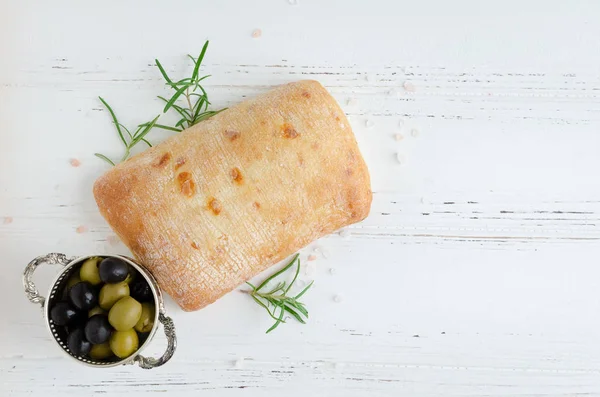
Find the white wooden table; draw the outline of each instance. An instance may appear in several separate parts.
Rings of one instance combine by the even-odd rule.
[[[130,397],[165,391],[174,396],[541,396],[600,395],[600,4],[596,2],[339,1],[299,0],[297,6],[286,1],[0,1],[0,249],[1,257],[0,396],[78,396],[104,393]],[[371,172],[374,200],[370,218],[350,229],[350,236],[331,235],[302,251],[303,260],[319,245],[325,253],[301,273],[304,281],[316,278],[314,289],[305,298],[311,314],[309,325],[288,324],[265,336],[270,319],[247,296],[235,291],[202,311],[184,314],[170,299],[166,305],[177,326],[179,349],[170,363],[150,372],[132,366],[99,371],[81,366],[64,357],[47,332],[39,309],[24,299],[20,273],[32,257],[54,251],[72,254],[127,252],[98,213],[91,191],[92,182],[108,167],[92,155],[95,151],[120,156],[121,145],[97,96],[108,99],[127,126],[159,113],[156,95],[168,93],[153,63],[158,57],[172,74],[184,77],[190,70],[185,54],[197,54],[206,38],[211,40],[204,71],[213,75],[206,85],[216,107],[227,106],[282,83],[308,78],[319,80],[335,95],[348,115]],[[47,268],[35,278],[44,291],[57,269]],[[157,337],[149,353],[159,354],[164,347],[164,338]],[[169,134],[152,133],[149,140],[158,142]],[[254,29],[261,29],[262,37],[252,38]]]

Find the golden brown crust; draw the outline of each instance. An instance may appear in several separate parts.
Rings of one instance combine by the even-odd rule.
[[[240,284],[318,238],[347,225],[360,221],[368,215],[372,198],[368,171],[359,151],[349,123],[337,103],[317,81],[302,81],[281,86],[257,98],[243,102],[183,132],[113,168],[97,180],[94,186],[94,194],[101,213],[132,252],[156,277],[161,287],[185,310],[197,310],[211,303]]]

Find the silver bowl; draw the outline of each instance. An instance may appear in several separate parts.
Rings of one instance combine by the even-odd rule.
[[[138,363],[141,368],[150,369],[163,365],[172,357],[176,348],[176,340],[175,329],[172,319],[166,315],[161,293],[156,281],[149,271],[132,259],[121,255],[92,255],[70,258],[60,253],[51,253],[36,258],[26,266],[23,276],[23,284],[27,297],[32,303],[40,304],[43,310],[45,322],[50,332],[61,349],[67,355],[85,365],[97,368],[105,368]],[[94,360],[87,357],[79,356],[72,353],[67,346],[67,334],[64,327],[56,326],[50,318],[50,309],[55,303],[63,298],[62,293],[67,282],[70,277],[86,259],[91,257],[113,257],[123,260],[138,271],[147,281],[153,294],[156,311],[153,328],[135,353],[124,359],[115,358],[108,361]],[[40,295],[32,280],[33,274],[40,264],[61,264],[63,268],[52,283],[46,299]],[[164,331],[167,337],[168,344],[165,353],[159,358],[144,357],[140,354],[150,342],[158,330],[159,323],[163,324]]]

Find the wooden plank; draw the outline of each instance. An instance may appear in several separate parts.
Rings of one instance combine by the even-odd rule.
[[[454,2],[320,1],[308,0],[246,3],[235,0],[212,2],[177,1],[164,5],[137,1],[90,4],[71,1],[37,2],[26,0],[5,5],[0,21],[0,249],[4,271],[0,296],[8,304],[0,331],[0,396],[101,394],[139,396],[151,393],[236,395],[421,396],[599,395],[600,353],[595,332],[599,327],[600,184],[596,183],[600,166],[600,54],[597,50],[599,3],[582,1],[559,4],[544,2]],[[20,275],[25,264],[36,255],[59,250],[71,255],[108,252],[127,253],[98,213],[91,194],[92,181],[108,167],[92,155],[96,151],[119,157],[119,141],[97,96],[105,96],[128,126],[144,121],[161,112],[155,96],[168,92],[152,62],[157,56],[173,75],[184,76],[189,68],[184,54],[198,51],[206,38],[212,40],[203,71],[213,75],[206,83],[215,106],[227,106],[286,82],[307,78],[320,80],[339,101],[350,120],[371,172],[374,195],[372,214],[365,222],[311,244],[302,253],[301,283],[317,280],[306,300],[311,315],[308,325],[289,324],[266,336],[270,321],[246,295],[235,291],[199,313],[182,313],[169,298],[166,306],[178,326],[179,348],[171,363],[153,372],[127,367],[99,371],[77,366],[64,358],[47,333],[39,310],[22,297]],[[57,269],[42,269],[36,279],[43,292]],[[166,342],[160,334],[145,354],[158,355]],[[152,133],[150,141],[161,142],[169,133]],[[252,38],[253,29],[262,29],[261,38]]]

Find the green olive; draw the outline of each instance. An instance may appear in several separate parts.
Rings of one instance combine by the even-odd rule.
[[[125,282],[128,284],[129,284],[140,276],[137,270],[132,266],[128,264],[128,269],[129,271],[127,277],[124,281]]]
[[[97,306],[88,311],[88,318],[89,318],[97,314],[106,314],[105,310],[98,306]]]
[[[140,318],[142,313],[142,305],[130,296],[127,296],[122,298],[113,305],[109,312],[109,317],[108,315],[109,323],[118,331],[124,331],[132,328],[136,325]]]
[[[139,343],[138,335],[134,329],[127,329],[129,330],[119,331],[113,332],[113,333],[110,339],[110,348],[115,355],[120,358],[125,358],[129,356],[134,353],[138,349]]]
[[[135,330],[141,333],[145,333],[151,331],[154,325],[155,312],[155,308],[153,304],[146,302],[142,303],[142,312],[140,318],[135,326]]]
[[[93,285],[97,285],[101,283],[101,279],[100,278],[98,269],[98,265],[103,259],[99,257],[93,257],[86,260],[81,267],[80,272],[80,277],[82,281],[86,281]]]
[[[67,290],[77,283],[81,282],[81,280],[78,272],[74,272],[70,277],[67,282],[66,287]]]
[[[100,344],[92,345],[91,349],[89,353],[89,356],[94,359],[105,359],[110,357],[114,354],[113,353],[109,342],[107,342]]]
[[[130,292],[129,285],[124,281],[119,283],[113,284],[105,284],[101,289],[99,295],[99,304],[102,309],[106,310],[110,310],[115,303],[122,298],[126,296],[129,296]]]

